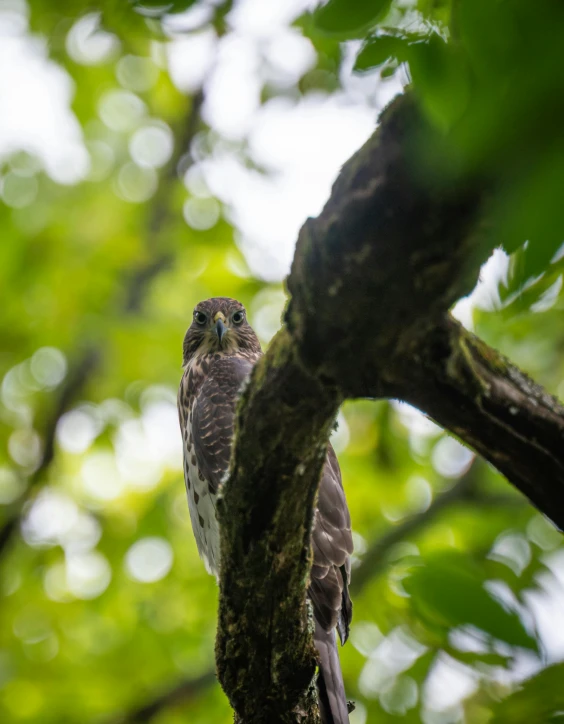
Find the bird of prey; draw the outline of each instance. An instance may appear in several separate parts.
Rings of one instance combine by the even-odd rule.
[[[200,302],[195,308],[192,322],[184,338],[183,351],[184,372],[179,389],[178,404],[184,455],[184,471],[191,521],[199,552],[208,571],[219,577],[219,525],[216,515],[216,498],[220,484],[229,467],[236,405],[241,387],[262,353],[259,340],[248,322],[243,305],[234,299],[219,297]],[[329,446],[321,477],[312,533],[313,562],[308,592],[313,608],[315,623],[314,639],[319,661],[318,689],[321,714],[324,724],[345,724],[349,722],[347,704],[337,650],[335,629],[343,645],[348,636],[352,610],[348,589],[350,578],[350,557],[353,550],[350,517],[343,489],[340,470],[334,450]]]

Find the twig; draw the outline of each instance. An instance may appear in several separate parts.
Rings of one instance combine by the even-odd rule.
[[[473,467],[464,475],[448,490],[435,498],[426,510],[411,517],[386,532],[371,543],[363,555],[359,564],[354,570],[351,580],[351,592],[358,595],[368,582],[374,578],[385,567],[387,554],[393,546],[420,531],[431,524],[441,512],[456,503],[470,497],[470,492],[476,481],[476,474]]]
[[[102,343],[87,342],[84,350],[70,368],[69,372],[58,394],[58,399],[44,426],[44,444],[42,457],[39,465],[30,478],[27,492],[16,504],[0,529],[0,556],[3,555],[19,526],[25,504],[33,495],[40,482],[45,479],[45,475],[54,458],[55,435],[59,420],[100,368],[103,360],[104,347]],[[147,227],[147,247],[153,247],[168,215],[172,188],[177,178],[177,165],[183,154],[188,151],[199,127],[203,93],[201,89],[192,98],[189,112],[180,138],[175,145],[175,151],[167,165],[156,195],[153,200],[150,217]],[[159,252],[156,248],[149,262],[138,267],[132,274],[130,269],[123,272],[125,293],[117,306],[117,314],[135,315],[139,313],[148,289],[155,277],[170,266],[172,255],[168,252]]]
[[[160,250],[154,245],[169,215],[169,204],[174,185],[177,180],[177,166],[184,153],[189,151],[192,142],[199,128],[201,109],[204,98],[203,90],[199,89],[192,98],[189,115],[176,145],[175,152],[165,168],[163,176],[152,205],[152,211],[147,228],[147,236],[148,246],[153,248],[152,259],[147,263],[141,265],[129,275],[123,308],[126,314],[138,313],[147,289],[158,274],[170,267],[173,257],[171,252]]]
[[[44,442],[41,458],[38,466],[29,478],[27,492],[4,522],[0,531],[0,557],[4,551],[18,527],[25,502],[32,496],[54,458],[56,429],[60,418],[69,407],[80,391],[95,372],[100,363],[101,351],[93,346],[89,346],[82,353],[75,364],[71,367],[64,384],[60,389],[51,414],[45,423],[43,437]]]
[[[197,678],[182,682],[156,697],[150,702],[109,720],[107,724],[143,724],[150,721],[153,717],[161,711],[176,704],[187,701],[197,696],[217,682],[216,676],[213,671],[209,671]]]
[[[475,462],[472,466],[450,489],[436,497],[426,510],[407,519],[400,524],[390,529],[371,543],[363,555],[359,564],[353,571],[350,588],[354,596],[360,594],[366,585],[383,571],[387,563],[387,556],[391,548],[398,543],[419,533],[433,523],[443,511],[447,510],[462,502],[490,507],[523,506],[524,500],[514,495],[491,495],[477,490],[477,485],[479,474],[479,465]]]

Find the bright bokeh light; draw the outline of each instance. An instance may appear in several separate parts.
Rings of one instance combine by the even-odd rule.
[[[106,558],[100,552],[95,551],[86,553],[68,555],[66,563],[66,581],[69,592],[77,598],[87,600],[96,598],[102,594],[110,583],[112,575],[111,568]]]
[[[126,201],[133,203],[143,203],[150,199],[156,191],[158,183],[157,176],[153,168],[149,167],[141,168],[134,163],[128,162],[122,166],[118,175],[116,188],[118,195]]]
[[[81,474],[82,484],[85,492],[94,499],[105,501],[113,500],[119,497],[122,493],[124,489],[124,482],[119,472],[116,459],[110,451],[104,452],[94,452],[88,455],[81,467]]]
[[[102,429],[102,424],[99,418],[95,413],[95,408],[88,408],[87,406],[66,412],[60,419],[57,428],[57,437],[60,445],[67,451],[76,454],[80,454],[88,450]]]
[[[88,13],[79,19],[72,27],[67,35],[66,42],[66,48],[69,55],[75,62],[87,65],[96,65],[106,62],[118,53],[119,47],[119,42],[116,36],[100,29],[100,13]]]
[[[169,543],[164,538],[148,537],[138,541],[128,550],[125,561],[126,570],[133,579],[143,583],[153,583],[165,577],[171,569],[173,561],[173,552]]]
[[[13,432],[10,437],[8,443],[8,450],[12,459],[19,465],[30,470],[36,469],[40,462],[42,445],[41,440],[36,431],[29,429],[18,429]]]
[[[44,347],[36,351],[31,359],[31,372],[40,385],[46,387],[54,387],[60,384],[66,375],[67,368],[67,364],[65,356],[60,350],[50,347]]]
[[[146,107],[142,100],[136,95],[129,91],[116,89],[108,92],[103,95],[99,104],[99,114],[102,121],[112,130],[119,132],[126,132],[135,129],[140,123],[146,112]]]
[[[79,510],[77,504],[65,494],[51,488],[45,488],[37,497],[28,511],[22,525],[22,532],[27,543],[32,546],[51,546],[62,543],[66,535],[73,529],[79,518]]]
[[[467,696],[477,689],[477,677],[470,667],[463,666],[446,655],[441,655],[436,661],[424,686],[424,699],[426,710],[423,715],[423,721],[427,724],[438,724],[446,719],[452,721],[459,719],[462,714],[461,702]]]
[[[156,65],[150,59],[131,55],[124,55],[118,62],[116,66],[116,75],[118,80],[123,87],[134,92],[144,92],[153,87],[158,77],[159,71]]]
[[[213,30],[209,29],[187,36],[179,35],[166,45],[167,58],[171,76],[177,87],[186,92],[193,92],[198,90],[206,77],[213,62],[213,55],[217,47],[216,34]]]
[[[193,229],[202,231],[210,229],[218,222],[220,215],[220,208],[218,202],[212,198],[190,198],[186,200],[183,209],[184,217],[188,225]]]
[[[173,150],[173,139],[171,131],[166,124],[155,124],[139,128],[132,136],[129,147],[132,158],[139,166],[149,168],[160,168],[169,160]]]
[[[390,632],[388,636],[379,641],[374,637],[375,647],[370,654],[359,678],[359,687],[362,693],[368,698],[375,698],[390,690],[401,673],[412,666],[417,659],[425,652],[426,648],[417,641],[403,629],[397,628]]]
[[[50,176],[59,183],[75,183],[84,177],[88,170],[88,156],[82,143],[80,127],[69,107],[73,92],[72,83],[68,75],[57,65],[48,59],[46,44],[31,37],[27,31],[27,8],[25,2],[16,2],[0,7],[0,97],[3,107],[11,109],[9,113],[3,113],[0,119],[0,158],[19,150],[25,150],[39,158]],[[13,190],[9,191],[18,205],[29,191],[29,186],[22,197]]]
[[[433,465],[439,474],[446,478],[458,478],[468,470],[475,456],[473,452],[453,438],[449,436],[443,436],[436,444],[433,449],[432,456]]]

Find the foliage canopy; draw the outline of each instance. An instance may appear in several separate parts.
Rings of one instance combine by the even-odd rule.
[[[217,588],[202,567],[189,529],[175,407],[182,337],[195,301],[218,294],[240,298],[265,345],[276,330],[285,299],[281,281],[256,264],[238,210],[210,174],[209,161],[223,156],[262,178],[269,176],[247,135],[223,134],[206,103],[212,93],[213,65],[188,89],[173,77],[167,44],[212,37],[212,62],[241,32],[233,18],[245,3],[179,2],[31,2],[0,3],[0,43],[35,59],[65,82],[69,156],[54,159],[32,141],[1,145],[0,282],[3,300],[0,322],[0,498],[6,542],[1,556],[0,720],[33,724],[86,721],[229,722],[229,706],[212,677]],[[564,561],[559,534],[493,470],[405,404],[359,401],[345,404],[335,436],[356,535],[355,615],[351,643],[340,652],[348,693],[358,703],[352,722],[424,721],[428,724],[547,721],[563,708],[559,682],[563,647],[558,617]],[[380,108],[382,90],[410,83],[428,117],[442,135],[441,147],[424,149],[437,164],[437,181],[464,173],[502,180],[491,194],[488,232],[509,256],[497,252],[472,300],[457,309],[463,320],[555,394],[564,397],[563,234],[564,149],[560,127],[564,72],[559,50],[564,31],[564,8],[548,0],[468,0],[403,2],[332,0],[310,11],[303,2],[279,24],[286,36],[309,44],[309,63],[289,80],[268,72],[264,38],[247,38],[257,52],[257,110],[326,101]],[[240,99],[234,97],[222,112],[235,112]]]

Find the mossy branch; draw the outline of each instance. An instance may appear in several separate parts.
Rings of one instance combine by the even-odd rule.
[[[413,97],[409,94],[398,97],[382,114],[378,130],[344,167],[320,216],[307,221],[300,233],[288,285],[291,296],[284,327],[256,368],[241,400],[231,471],[219,509],[222,536],[219,620],[216,653],[219,677],[240,722],[318,723],[319,717],[312,680],[315,666],[306,599],[310,557],[310,536],[315,497],[328,435],[340,401],[350,397],[400,398],[417,406],[487,458],[557,524],[564,526],[564,408],[494,351],[469,334],[447,316],[450,306],[475,286],[481,265],[492,251],[483,232],[487,192],[500,180],[456,174],[446,154],[447,144],[430,128]]]
[[[325,455],[329,431],[340,402],[336,389],[325,386],[302,367],[295,354],[295,349],[287,330],[281,330],[265,357],[256,365],[250,383],[242,395],[231,476],[217,505],[222,535],[219,622],[216,650],[219,677],[240,722],[281,722],[308,724],[319,724],[314,683],[315,655],[310,633],[310,618],[306,602],[306,590],[311,560],[309,539],[317,486]]]
[[[402,398],[423,410],[441,425],[455,434],[489,461],[515,485],[533,504],[562,530],[564,526],[564,408],[561,403],[532,381],[499,353],[468,332],[452,318],[446,318],[428,337],[419,354],[418,363],[405,366],[401,392]]]

